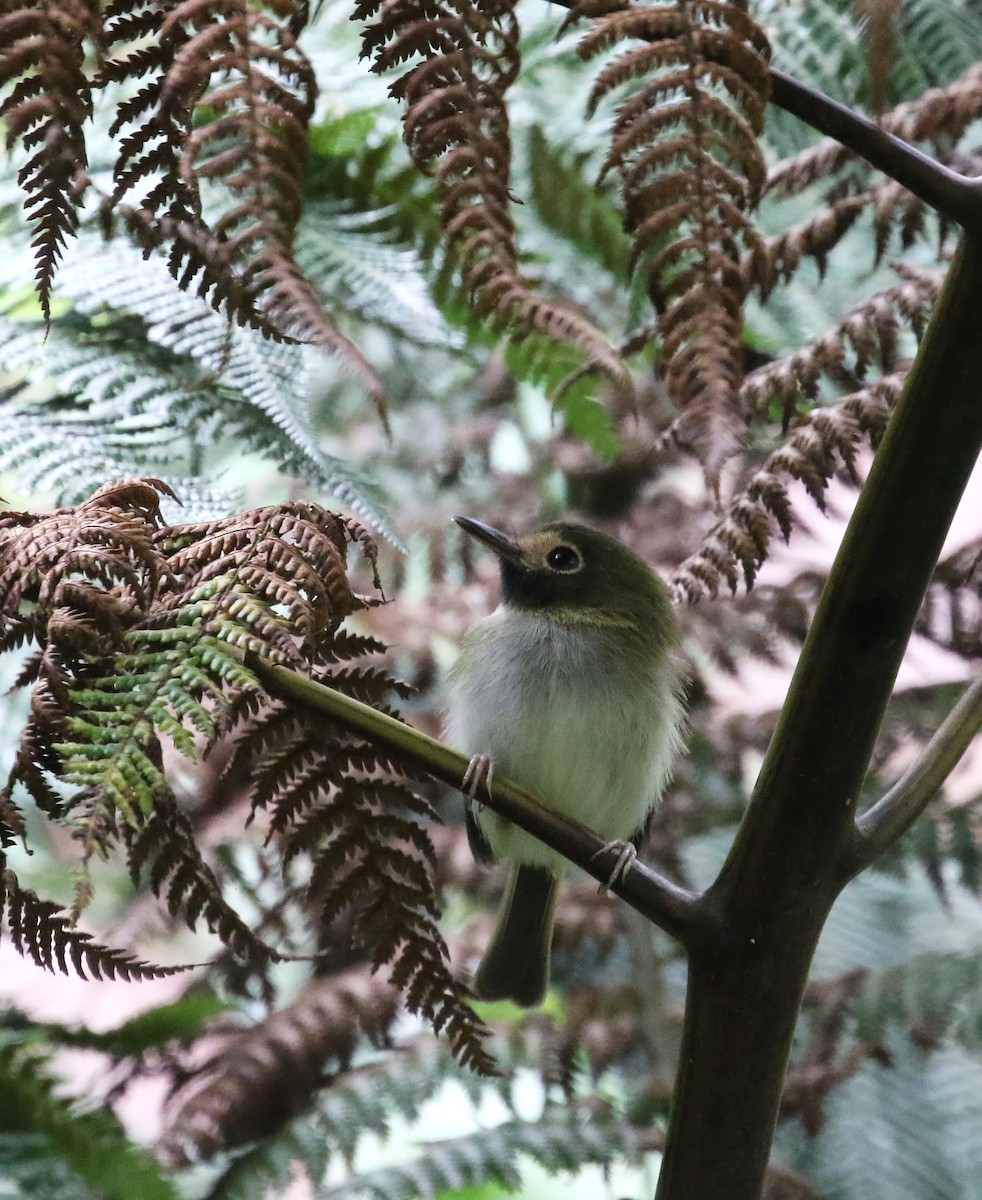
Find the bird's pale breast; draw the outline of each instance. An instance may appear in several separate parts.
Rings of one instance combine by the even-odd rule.
[[[587,824],[606,839],[629,838],[639,829],[664,787],[677,746],[681,704],[677,691],[677,674],[664,651],[645,652],[615,644],[611,631],[586,625],[563,625],[543,616],[501,608],[466,635],[460,661],[451,676],[447,741],[466,754],[490,754],[496,773],[528,788],[550,806]],[[486,808],[479,817],[483,832],[496,855],[562,870],[566,860]]]

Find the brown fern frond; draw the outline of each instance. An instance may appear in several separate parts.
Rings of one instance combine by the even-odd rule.
[[[580,313],[540,297],[519,270],[509,187],[511,148],[505,93],[517,75],[520,62],[515,0],[388,0],[363,0],[355,6],[355,18],[375,18],[365,31],[363,55],[373,57],[372,71],[380,72],[420,57],[424,60],[408,68],[389,90],[406,104],[403,133],[412,158],[420,169],[434,175],[442,199],[441,224],[446,242],[461,263],[464,285],[478,313],[519,337],[537,333],[570,345],[586,354],[588,365],[626,383],[627,371],[603,334]]]
[[[631,45],[599,71],[590,98],[591,109],[625,84],[632,90],[615,112],[610,149],[602,170],[621,174],[626,226],[633,237],[632,266],[644,262],[649,292],[658,314],[657,329],[670,395],[683,414],[673,427],[676,438],[699,447],[708,477],[715,484],[721,464],[735,448],[743,422],[737,395],[741,378],[740,341],[745,284],[739,267],[743,252],[756,257],[761,242],[748,214],[757,203],[766,175],[758,141],[768,94],[769,42],[743,3],[720,0],[682,0],[673,4],[636,5],[613,12],[614,5],[582,3],[573,6],[571,18],[593,18],[593,27],[581,41],[580,56],[588,59],[628,41]]]
[[[756,286],[765,300],[779,282],[786,283],[807,259],[815,260],[820,274],[824,274],[829,255],[864,212],[870,213],[874,236],[874,261],[879,262],[887,251],[892,236],[897,232],[901,246],[906,249],[924,233],[930,211],[927,205],[893,180],[840,199],[824,208],[814,217],[766,241],[758,254],[744,257],[743,270],[748,286]]]
[[[884,432],[890,413],[899,399],[907,373],[905,369],[882,378],[834,404],[813,410],[797,424],[783,445],[768,456],[747,485],[729,504],[725,516],[708,531],[697,550],[674,571],[670,582],[677,599],[690,603],[705,597],[715,598],[724,582],[735,595],[741,577],[749,591],[762,562],[766,559],[775,526],[787,541],[795,522],[784,480],[799,479],[820,509],[824,507],[824,496],[829,480],[839,471],[855,479],[855,456],[864,435],[874,447]]]
[[[902,323],[920,340],[944,282],[942,272],[905,269],[903,280],[859,305],[827,333],[809,342],[789,357],[766,364],[749,374],[741,390],[742,399],[750,412],[765,412],[780,403],[783,421],[786,427],[796,405],[816,398],[822,377],[842,390],[862,388],[871,367],[876,366],[885,374],[898,373],[904,360],[897,340]]]
[[[326,925],[353,907],[352,939],[405,992],[407,1004],[446,1032],[458,1058],[485,1072],[493,1066],[482,1044],[483,1030],[469,1007],[466,989],[454,980],[438,925],[432,847],[421,821],[434,818],[430,805],[407,787],[407,765],[320,717],[274,702],[248,715],[238,731],[236,749],[225,767],[226,778],[248,779],[252,807],[270,812],[270,836],[282,845],[286,864],[303,852],[312,859],[307,898]],[[385,697],[406,692],[386,672],[363,661],[378,650],[378,643],[353,636],[338,640],[334,635],[342,618],[365,603],[352,594],[345,567],[346,542],[359,541],[370,564],[376,552],[363,527],[353,520],[339,521],[312,505],[290,503],[211,524],[163,531],[156,543],[166,551],[178,611],[201,593],[220,611],[227,605],[262,638],[242,646],[299,666],[314,679],[390,713]],[[268,629],[241,606],[251,594],[276,607],[284,627]]]
[[[165,624],[176,611],[207,597],[209,616],[235,612],[237,619],[255,628],[258,638],[250,647],[283,661],[296,662],[301,658],[295,639],[299,633],[314,651],[323,641],[328,643],[343,618],[361,605],[352,591],[346,573],[346,538],[349,526],[315,504],[288,502],[206,523],[167,527],[155,539],[155,546],[165,557],[172,582],[152,623]],[[255,602],[282,607],[283,616],[265,610]]]
[[[26,838],[26,826],[23,814],[12,798],[8,789],[2,789],[0,793],[0,847],[6,849],[15,844],[17,840]]]
[[[120,629],[120,598],[113,595],[113,588],[131,589],[137,605],[146,606],[160,582],[161,565],[151,543],[155,526],[160,522],[159,492],[171,490],[157,481],[123,481],[102,487],[84,503],[25,521],[21,513],[0,514],[0,612],[29,626],[33,640],[40,642],[56,609],[80,614],[79,638],[107,638],[107,646],[114,645]],[[83,595],[80,579],[103,588],[104,604],[96,609],[94,594]],[[83,624],[96,632],[90,635],[81,632]]]
[[[939,562],[916,624],[917,631],[937,644],[965,658],[982,658],[982,541],[977,540]]]
[[[982,116],[982,64],[973,64],[953,83],[930,89],[915,100],[903,103],[882,117],[880,123],[885,130],[909,142],[931,144],[941,161],[947,161],[954,145],[972,122]],[[766,194],[778,197],[794,196],[811,184],[837,176],[843,169],[860,161],[855,155],[833,139],[827,138],[800,154],[776,164],[768,174]]]
[[[117,112],[113,133],[133,127],[121,141],[110,208],[116,208],[146,251],[167,244],[171,271],[185,288],[195,284],[198,294],[236,319],[275,334],[311,341],[336,355],[381,406],[381,384],[365,358],[323,309],[313,283],[305,277],[293,257],[293,244],[301,209],[308,126],[316,93],[315,73],[296,41],[306,21],[307,6],[298,0],[281,0],[254,7],[245,0],[184,0],[176,5],[138,7],[115,0],[107,8],[107,37],[116,50],[102,77],[103,82],[152,76]],[[206,182],[224,191],[230,202],[212,227],[203,221],[201,191]],[[141,192],[139,204],[120,205],[124,195]]]
[[[76,974],[84,978],[133,980],[165,977],[186,970],[185,966],[161,966],[145,962],[128,952],[101,945],[89,934],[77,928],[58,905],[41,899],[31,890],[21,886],[14,873],[4,865],[0,871],[0,909],[12,942],[18,952],[52,973]]]
[[[482,1042],[484,1032],[468,1007],[466,990],[450,975],[447,949],[437,926],[433,846],[422,822],[434,818],[429,804],[406,786],[412,771],[391,752],[380,750],[334,723],[273,703],[244,728],[228,771],[249,778],[252,805],[270,812],[270,837],[281,843],[287,863],[303,853],[311,859],[307,898],[325,926],[349,913],[353,944],[405,994],[407,1005],[445,1031],[457,1057],[483,1073],[494,1069]],[[385,710],[382,697],[392,689],[392,680],[383,672],[344,662],[313,671],[315,679]]]
[[[199,221],[186,221],[155,213],[148,208],[119,203],[111,210],[104,208],[103,218],[107,231],[111,230],[116,217],[147,258],[156,251],[167,251],[169,267],[180,288],[196,294],[214,309],[240,325],[255,329],[269,339],[280,342],[293,340],[257,305],[254,290],[247,286],[227,245],[219,240]]]
[[[41,0],[4,0],[0,5],[0,89],[9,91],[0,104],[0,120],[4,123],[7,150],[19,144],[31,155],[18,172],[18,181],[27,196],[25,207],[33,232],[37,288],[46,323],[49,319],[52,279],[66,240],[76,233],[80,203],[88,184],[84,123],[92,112],[91,86],[84,69],[86,40],[98,44],[101,25],[99,4],[94,0],[65,0],[56,4]]]
[[[144,878],[154,895],[162,899],[171,915],[182,920],[193,930],[201,919],[231,953],[255,966],[280,960],[279,954],[255,934],[225,899],[220,880],[203,858],[188,817],[178,807],[171,793],[162,791],[156,795],[154,811],[138,831],[124,824],[123,834],[127,849],[127,865],[135,886]]]
[[[253,1028],[225,1037],[219,1050],[172,1096],[166,1115],[166,1129],[157,1149],[158,1157],[170,1167],[185,1166],[268,1135],[309,1105],[312,1096],[339,1074],[348,1070],[355,1052],[365,1038],[376,1045],[383,1041],[399,1013],[399,992],[362,968],[307,984],[298,999]]]
[[[763,299],[767,298],[778,283],[785,283],[791,279],[803,261],[810,259],[817,264],[820,275],[824,275],[829,254],[853,226],[871,200],[870,195],[848,196],[826,207],[814,216],[765,241],[760,251],[754,256],[747,255],[743,261],[743,270],[747,286],[756,286]]]
[[[34,682],[30,715],[22,731],[6,788],[22,783],[42,810],[56,815],[63,805],[49,779],[61,773],[62,759],[58,746],[65,731],[71,690],[85,671],[88,658],[105,659],[119,649],[136,613],[150,603],[159,586],[164,567],[152,546],[152,537],[159,518],[159,493],[153,481],[125,481],[102,488],[81,505],[27,520],[25,514],[7,513],[0,517],[0,610],[6,621],[16,623],[20,640],[29,640],[40,648],[21,675],[20,683]]]
[[[327,924],[344,915],[353,949],[404,993],[408,1005],[446,1033],[456,1056],[483,1072],[493,1070],[466,987],[454,979],[439,926],[432,846],[424,824],[435,817],[430,805],[410,789],[407,764],[295,704],[262,699],[249,663],[256,657],[286,664],[385,711],[404,689],[372,661],[379,643],[356,635],[334,638],[343,617],[371,603],[353,592],[347,573],[347,545],[357,542],[373,566],[376,550],[364,526],[308,503],[290,502],[211,522],[161,526],[159,480],[111,484],[83,504],[42,518],[13,513],[0,517],[0,608],[38,648],[22,678],[32,686],[31,710],[7,785],[23,784],[48,815],[69,825],[84,847],[84,859],[106,852],[121,835],[133,880],[143,877],[172,914],[193,926],[202,919],[232,952],[260,970],[277,957],[230,906],[169,786],[162,743],[198,763],[224,738],[239,739],[234,753],[218,770],[223,785],[240,788],[247,778],[254,808],[270,810],[269,834],[287,871],[297,854],[309,854],[312,866],[302,901]],[[75,946],[69,920],[35,905],[40,923],[54,930],[35,952],[48,962],[52,946]],[[20,828],[15,807],[0,802],[0,835],[10,838]],[[79,907],[89,898],[89,880],[83,872],[76,895]],[[56,784],[75,785],[66,799]]]

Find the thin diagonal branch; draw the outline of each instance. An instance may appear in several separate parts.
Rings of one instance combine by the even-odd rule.
[[[915,147],[885,130],[876,123],[777,69],[771,68],[771,101],[820,132],[835,139],[907,189],[940,213],[967,229],[982,229],[982,183],[949,169]]]
[[[855,840],[850,857],[850,876],[864,869],[906,832],[936,794],[982,727],[982,674],[968,687],[928,743],[919,757],[879,801],[857,819]]]
[[[771,102],[823,134],[834,138],[948,218],[968,230],[982,230],[982,181],[969,178],[951,170],[867,118],[777,69],[769,67]],[[552,4],[568,9],[573,8],[574,0],[548,0]],[[626,10],[632,7],[628,0],[618,7]],[[605,12],[617,11],[612,4]]]
[[[248,666],[272,694],[300,703],[343,723],[377,744],[388,746],[424,769],[429,775],[459,790],[468,764],[468,758],[400,721],[294,671],[248,655]],[[582,824],[542,806],[532,794],[495,775],[492,796],[482,796],[482,802],[556,850],[605,885],[618,855],[616,850],[606,850],[607,842]],[[707,915],[697,896],[634,860],[610,890],[686,946],[709,932]]]

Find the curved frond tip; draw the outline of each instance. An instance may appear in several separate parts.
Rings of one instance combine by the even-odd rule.
[[[722,463],[736,447],[743,422],[740,403],[742,303],[746,288],[740,268],[743,256],[758,257],[762,245],[750,216],[763,188],[766,173],[758,141],[769,90],[769,47],[765,34],[741,2],[697,0],[629,6],[586,0],[572,7],[571,19],[591,19],[592,25],[579,46],[586,59],[623,47],[597,74],[589,102],[594,109],[624,87],[629,90],[613,114],[611,145],[602,170],[620,174],[627,227],[633,238],[632,262],[646,273],[649,294],[658,314],[655,330],[661,341],[661,362],[672,399],[684,413],[677,423],[677,438],[695,445],[714,486]]]
[[[461,264],[464,286],[478,314],[519,339],[538,333],[574,347],[584,355],[588,367],[627,384],[627,370],[605,336],[584,314],[540,296],[519,269],[510,193],[511,144],[506,95],[519,70],[520,58],[515,0],[435,0],[397,0],[383,5],[379,0],[364,0],[356,6],[355,17],[372,20],[364,35],[364,55],[372,57],[375,72],[400,66],[402,73],[389,89],[406,103],[404,137],[417,167],[435,176],[441,197],[441,223],[445,240]]]

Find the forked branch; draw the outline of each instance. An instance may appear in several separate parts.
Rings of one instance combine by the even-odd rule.
[[[904,834],[930,803],[972,742],[982,729],[982,674],[967,688],[914,763],[876,804],[856,820],[856,839],[851,853],[850,875],[858,873],[872,863]]]
[[[748,808],[728,858],[703,902],[719,910],[727,939],[690,954],[686,1023],[675,1097],[658,1190],[660,1200],[757,1200],[765,1171],[800,1004],[817,940],[832,904],[848,879],[841,866],[855,835],[854,809],[901,659],[953,515],[982,446],[982,409],[978,404],[977,381],[982,368],[982,344],[977,335],[977,297],[982,284],[982,243],[966,236],[955,259],[896,412],[892,416],[826,584]]]

